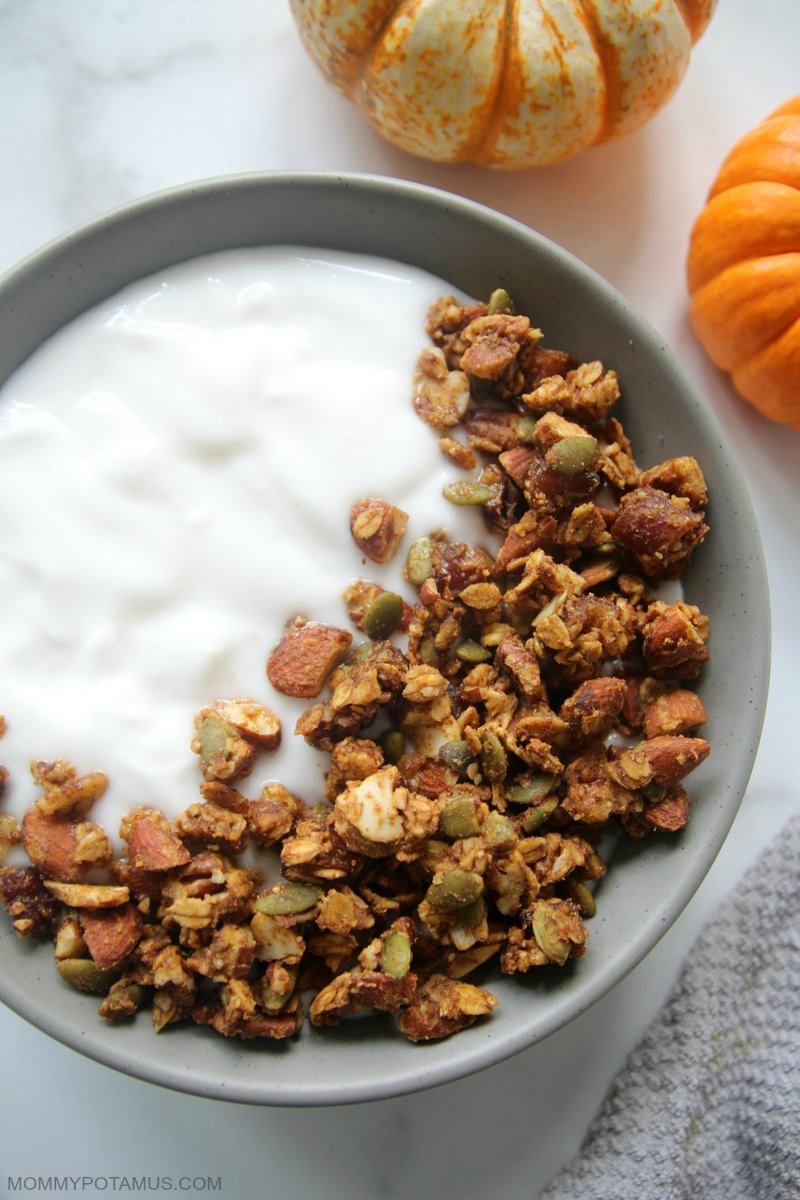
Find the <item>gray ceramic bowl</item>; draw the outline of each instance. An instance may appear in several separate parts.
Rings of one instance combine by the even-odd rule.
[[[225,1040],[189,1024],[155,1037],[146,1016],[126,1026],[107,1028],[96,1015],[96,1000],[64,988],[53,969],[52,950],[15,939],[6,920],[0,920],[0,995],[9,1006],[48,1034],[105,1064],[162,1085],[216,1098],[279,1105],[337,1104],[391,1096],[456,1079],[515,1054],[564,1025],[602,996],[642,959],[677,917],[705,876],[731,826],[751,771],[765,707],[769,652],[767,585],[759,537],[742,478],[713,417],[661,340],[613,289],[567,253],[521,225],[465,200],[407,183],[362,177],[275,174],[214,180],[151,197],[92,223],[36,253],[0,282],[0,383],[46,338],[73,317],[136,279],[193,256],[227,248],[270,243],[305,244],[380,255],[414,264],[477,296],[500,284],[545,328],[549,342],[585,357],[602,356],[622,377],[624,423],[645,466],[687,451],[699,458],[709,482],[711,532],[697,557],[688,582],[689,597],[711,617],[713,660],[700,689],[710,714],[707,731],[714,753],[693,778],[694,814],[682,836],[651,839],[645,852],[620,850],[606,879],[587,954],[571,969],[496,984],[501,1003],[490,1019],[446,1042],[416,1047],[389,1033],[382,1019],[361,1019],[329,1032],[304,1029],[297,1044],[264,1046]]]

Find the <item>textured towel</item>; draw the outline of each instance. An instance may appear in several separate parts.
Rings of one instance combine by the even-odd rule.
[[[800,1191],[800,817],[794,817],[748,872],[719,916],[706,927],[690,953],[676,991],[614,1082],[577,1158],[551,1181],[539,1200],[799,1200]]]

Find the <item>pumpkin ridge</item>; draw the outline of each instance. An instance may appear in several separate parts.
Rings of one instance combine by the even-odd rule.
[[[800,327],[800,316],[796,315],[788,318],[786,324],[771,332],[764,342],[760,343],[757,349],[753,350],[735,364],[730,373],[740,372],[746,364],[751,363],[770,350],[777,342],[781,341],[794,326]]]
[[[370,55],[397,13],[399,0],[376,0],[376,5],[382,13],[377,24],[372,27],[368,20],[350,24],[346,32],[334,30],[331,38],[327,38],[328,30],[324,19],[315,19],[312,0],[288,0],[306,50],[325,76],[341,94],[353,101],[360,82],[362,64]],[[306,6],[309,10],[308,16],[304,15]]]
[[[734,384],[762,414],[770,418],[787,424],[800,431],[800,421],[796,413],[797,403],[800,392],[800,358],[797,348],[800,337],[800,318],[796,318],[777,336],[771,339],[754,354],[738,365],[730,374]]]
[[[673,0],[676,9],[682,18],[691,37],[694,43],[694,35],[693,30],[694,26],[687,7],[687,0]]]
[[[385,35],[395,21],[404,16],[405,11],[418,5],[419,0],[401,0],[390,7],[385,18],[375,32],[370,45],[362,54],[353,58],[349,66],[348,75],[351,91],[357,90],[363,83],[369,61],[373,56],[383,40]]]
[[[707,26],[710,19],[709,5],[700,2],[698,7],[698,0],[672,0],[685,23],[693,45],[698,41]],[[713,5],[710,9],[713,13]]]
[[[800,289],[792,287],[793,275],[800,265],[800,251],[768,256],[756,256],[739,261],[716,274],[696,290],[691,298],[690,314],[693,327],[712,360],[725,371],[732,373],[741,369],[775,340],[780,340],[800,317]],[[780,312],[781,305],[790,312],[788,317]],[[759,296],[764,296],[766,307],[759,304]],[[765,277],[754,283],[754,273]]]
[[[781,182],[794,187],[800,186],[800,172],[797,165],[800,158],[800,136],[797,129],[797,120],[786,114],[773,113],[740,138],[725,158],[711,187],[709,198],[743,183],[762,182]]]
[[[691,294],[721,271],[737,262],[791,252],[800,244],[800,193],[793,186],[771,181],[758,181],[736,184],[713,195],[696,220],[691,234],[686,276]]]
[[[602,35],[594,6],[593,0],[577,0],[577,11],[582,18],[593,49],[599,61],[604,82],[603,93],[603,109],[597,135],[591,144],[595,145],[606,140],[612,127],[612,100],[614,93],[618,96],[621,90],[619,79],[619,63],[617,53]]]
[[[504,0],[505,11],[502,23],[496,72],[492,87],[492,93],[487,105],[487,111],[482,127],[461,150],[459,157],[461,161],[472,161],[479,165],[491,162],[503,111],[502,102],[508,89],[513,45],[517,43],[518,14],[519,0]]]

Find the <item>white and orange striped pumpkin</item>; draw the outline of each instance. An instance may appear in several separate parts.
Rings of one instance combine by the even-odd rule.
[[[687,68],[692,46],[708,25],[717,0],[289,0],[307,50],[329,80],[363,109],[380,135],[409,152],[438,161],[467,161],[507,168],[541,165],[572,156],[588,147],[637,128],[657,112],[676,89]]]

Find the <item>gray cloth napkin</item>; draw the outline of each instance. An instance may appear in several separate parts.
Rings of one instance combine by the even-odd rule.
[[[768,847],[691,949],[675,993],[617,1077],[576,1159],[550,1182],[539,1200],[799,1200],[800,1188],[800,818],[798,814]]]

